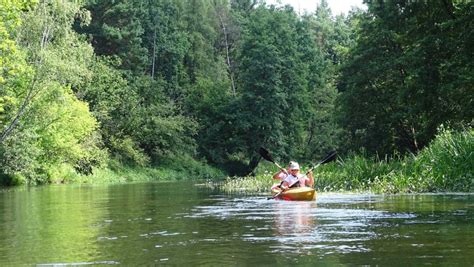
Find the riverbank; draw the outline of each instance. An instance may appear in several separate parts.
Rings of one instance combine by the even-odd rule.
[[[432,143],[416,155],[410,154],[389,159],[370,158],[359,155],[351,155],[344,158],[339,158],[336,162],[321,166],[314,171],[316,189],[323,192],[334,191],[389,193],[456,192],[474,192],[474,177],[473,173],[474,159],[474,130],[470,128],[459,132],[455,132],[448,130],[442,130]],[[271,186],[278,181],[272,179],[272,174],[277,170],[272,164],[261,164],[257,177],[228,178],[221,188],[227,192],[251,191],[260,192],[267,192]]]
[[[319,192],[340,191],[387,193],[457,192],[474,192],[474,177],[473,173],[474,159],[474,130],[470,128],[459,132],[442,130],[432,143],[416,155],[412,154],[387,159],[371,158],[353,154],[315,169],[315,187]],[[216,183],[223,191],[231,193],[268,192],[269,188],[278,181],[271,179],[276,169],[274,165],[265,161],[260,162],[256,177],[229,177],[222,182],[223,172],[202,162],[188,159],[168,162],[157,167],[129,166],[121,164],[115,161],[110,161],[106,167],[93,169],[90,175],[78,174],[73,168],[66,166],[47,183],[90,183],[94,184],[160,181],[170,181],[208,179],[221,182]],[[0,180],[0,184],[11,186],[25,184],[25,179]]]
[[[131,182],[166,181],[194,180],[205,179],[211,179],[215,180],[225,178],[225,174],[220,170],[202,162],[188,158],[187,160],[169,162],[162,164],[158,167],[134,166],[123,164],[117,161],[111,160],[107,165],[100,168],[92,168],[91,173],[87,175],[78,173],[75,169],[70,166],[65,164],[61,168],[55,169],[55,175],[51,175],[51,178],[40,184],[65,184],[78,183],[101,184],[126,183]],[[0,186],[18,186],[28,184],[26,179],[19,175],[14,176],[4,176],[0,177]]]
[[[103,184],[138,182],[165,181],[199,180],[202,179],[218,179],[226,176],[220,171],[210,167],[206,167],[207,170],[198,170],[192,171],[184,169],[155,168],[147,167],[125,167],[125,166],[118,169],[112,169],[108,168],[95,170],[93,174],[88,176],[81,175],[74,180],[68,182],[71,183],[80,183]]]

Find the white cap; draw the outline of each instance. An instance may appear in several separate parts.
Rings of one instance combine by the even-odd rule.
[[[289,169],[292,170],[299,170],[300,168],[298,163],[293,161],[291,161],[289,165]]]

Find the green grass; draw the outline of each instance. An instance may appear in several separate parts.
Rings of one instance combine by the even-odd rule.
[[[131,166],[123,164],[116,160],[110,160],[107,165],[100,168],[93,168],[92,175],[84,175],[77,173],[72,166],[65,164],[49,168],[47,174],[48,178],[44,180],[51,184],[70,183],[85,183],[98,184],[121,183],[133,182],[164,181],[197,180],[210,179],[222,179],[226,176],[223,172],[204,163],[193,159],[190,157],[178,158],[160,163],[153,167]],[[35,185],[35,183],[28,183],[28,180],[20,175],[11,175],[13,176],[0,175],[0,186],[15,186],[28,184]]]
[[[267,174],[261,174],[263,175],[258,175],[254,177],[230,177],[225,180],[225,182],[220,185],[220,189],[228,193],[256,192],[269,192],[270,188],[274,183],[279,182],[272,179],[271,175]]]
[[[414,167],[415,173],[419,179],[423,178],[428,180],[429,184],[433,190],[446,191],[474,191],[474,177],[473,173],[474,165],[474,130],[471,128],[460,132],[455,132],[443,130],[431,144],[419,154],[414,163]]]
[[[187,158],[185,159],[178,159],[168,162],[163,162],[157,167],[136,167],[123,165],[117,162],[112,161],[108,168],[96,169],[93,171],[93,175],[85,176],[81,176],[80,180],[73,182],[98,183],[119,183],[136,182],[159,181],[201,180],[204,179],[218,179],[226,176],[221,171],[206,164],[192,159],[193,158]]]

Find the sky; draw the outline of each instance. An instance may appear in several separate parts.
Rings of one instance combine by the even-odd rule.
[[[366,10],[366,5],[362,3],[362,0],[326,0],[331,10],[333,15],[338,15],[341,13],[347,14],[349,10],[350,12],[352,5]],[[302,14],[305,10],[311,13],[315,11],[317,6],[320,2],[320,0],[280,0],[282,5],[289,4],[293,6],[294,10],[298,13]],[[267,5],[274,4],[279,7],[278,0],[266,0]]]

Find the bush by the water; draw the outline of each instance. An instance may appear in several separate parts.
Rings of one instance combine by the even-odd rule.
[[[474,191],[474,178],[473,174],[474,164],[474,129],[471,128],[461,132],[454,132],[446,130],[442,131],[431,144],[418,155],[415,161],[414,173],[420,179],[427,181],[427,190],[432,191]]]

